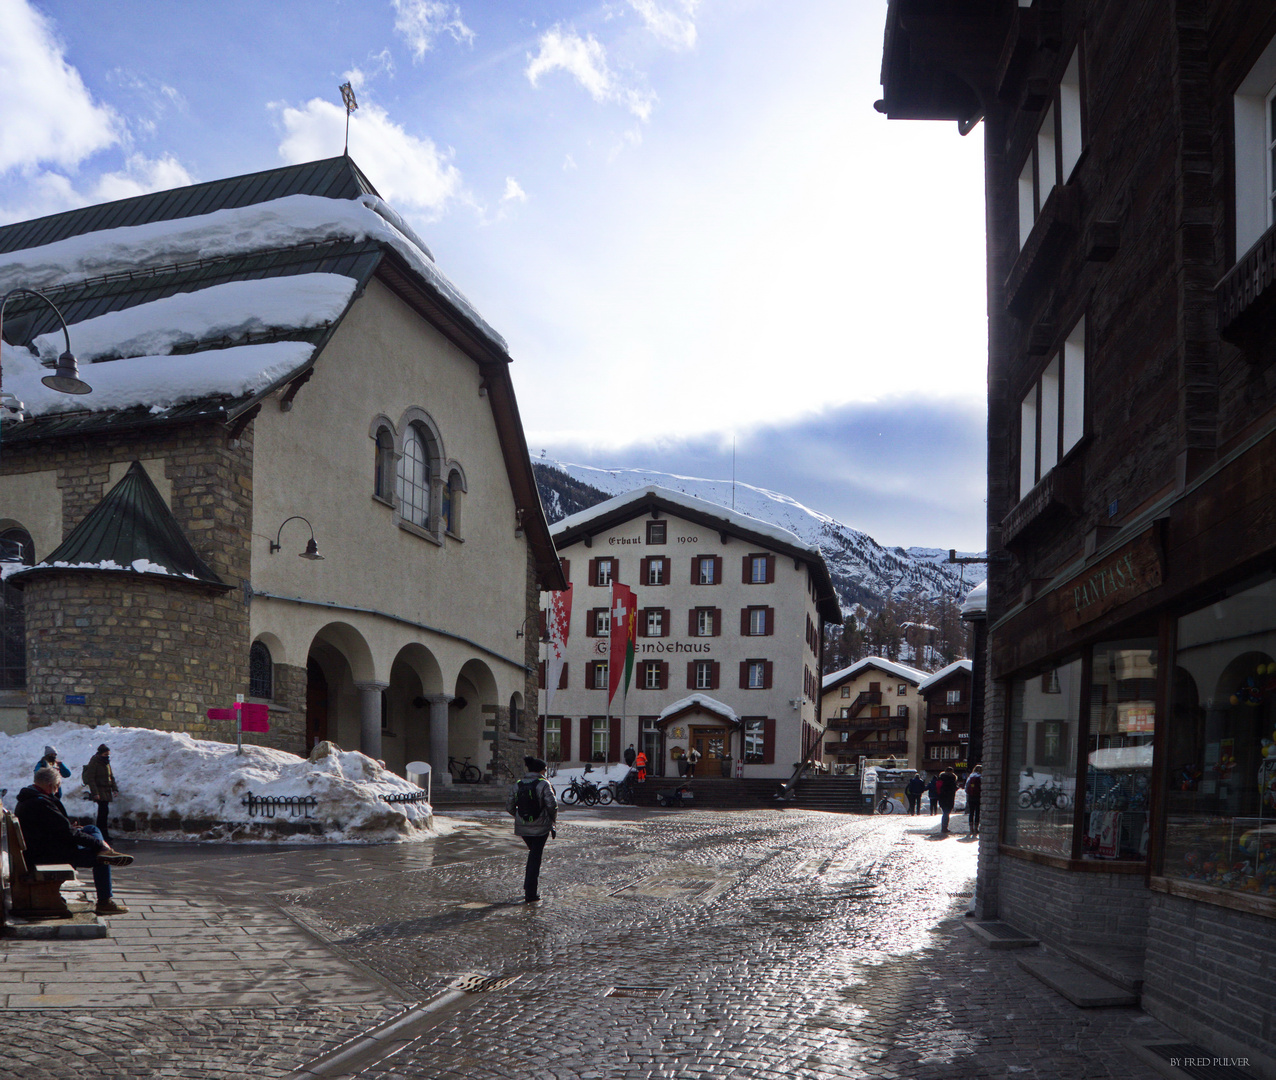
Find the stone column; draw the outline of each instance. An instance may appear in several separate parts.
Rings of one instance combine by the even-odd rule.
[[[454,695],[442,694],[425,695],[429,705],[430,761],[434,785],[450,785],[453,781],[448,765],[449,750],[448,745],[449,705],[454,699]]]
[[[360,717],[361,723],[360,750],[366,755],[376,760],[382,760],[381,733],[382,694],[388,687],[388,683],[371,681],[354,683],[360,695]]]

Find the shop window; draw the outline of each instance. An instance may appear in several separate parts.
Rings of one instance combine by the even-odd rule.
[[[1010,741],[1007,768],[1008,784],[1004,841],[1009,846],[1070,858],[1073,845],[1073,811],[1076,795],[1076,750],[1081,701],[1081,663],[1078,659],[1055,668],[1050,683],[1038,677],[1013,680],[1010,685]],[[1043,693],[1043,687],[1057,680],[1059,694]]]
[[[1166,819],[1162,875],[1262,897],[1276,897],[1276,581],[1270,580],[1178,619],[1176,666],[1172,674],[1165,762]]]
[[[544,750],[547,762],[558,762],[562,760],[562,717],[547,717],[545,721],[544,734]]]
[[[269,699],[273,698],[273,666],[271,653],[264,642],[259,641],[253,643],[250,649],[250,676],[249,695],[256,698]]]

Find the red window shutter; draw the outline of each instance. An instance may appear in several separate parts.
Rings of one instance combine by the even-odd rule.
[[[766,635],[770,636],[774,634],[775,620],[775,609],[767,607],[765,615],[765,631]]]
[[[697,635],[698,624],[697,609],[693,608],[689,610],[688,635],[693,637]]]
[[[543,690],[546,686],[546,666],[545,661],[540,661],[538,664],[538,688]]]
[[[586,662],[585,670],[586,684],[586,689],[594,689],[594,682],[595,666],[593,662]]]
[[[750,612],[748,608],[741,608],[740,631],[741,636],[749,636],[750,632]]]
[[[582,717],[580,723],[580,736],[579,741],[580,759],[583,763],[592,760],[592,718]]]
[[[568,670],[569,662],[565,661],[562,665],[558,689],[568,689]]]
[[[647,586],[649,579],[649,568],[651,560],[649,557],[645,557],[640,560],[640,573],[639,584],[643,586]]]
[[[608,757],[609,761],[619,762],[621,758],[621,718],[614,717],[611,721]]]
[[[596,586],[598,582],[598,558],[589,559],[589,564],[588,581],[590,586]]]
[[[571,761],[571,718],[564,717],[561,721],[561,730],[560,737],[561,755],[564,761]]]
[[[663,568],[662,583],[666,584],[671,583],[671,558],[667,557],[662,557]]]
[[[699,585],[699,570],[700,556],[692,556],[690,564],[691,569],[690,580],[691,585]]]
[[[722,614],[721,609],[715,608],[712,613],[712,633],[714,637],[721,636],[721,630]]]
[[[741,661],[739,665],[739,689],[748,689],[749,661]]]
[[[647,629],[647,621],[648,609],[639,609],[636,630],[636,636],[640,638],[648,636]]]
[[[720,686],[720,662],[716,661],[711,661],[710,678],[710,689],[717,690]]]
[[[571,580],[569,571],[570,569],[570,560],[563,558],[560,561],[564,578],[565,578],[570,586]]]
[[[695,669],[695,662],[690,660],[687,664],[687,689],[692,690],[696,690]]]
[[[769,689],[772,687],[772,662],[768,660],[763,662],[763,689]]]
[[[773,764],[775,760],[776,726],[776,720],[772,718],[766,718],[763,723],[762,764]]]
[[[672,628],[671,623],[671,609],[661,609],[662,619],[661,625],[662,631],[660,636],[665,637],[670,636]]]
[[[669,688],[669,664],[665,661],[660,661],[660,676],[659,681],[660,685],[660,689],[665,690]]]
[[[747,554],[742,557],[742,583],[747,584],[751,584],[751,567],[752,557]]]

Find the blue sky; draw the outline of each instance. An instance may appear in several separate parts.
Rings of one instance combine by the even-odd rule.
[[[614,0],[599,4],[393,0],[236,2],[0,0],[0,77],[10,103],[0,134],[0,220],[17,220],[82,204],[341,153],[343,116],[337,85],[350,79],[361,101],[351,125],[351,153],[383,195],[419,229],[444,270],[509,341],[529,445],[570,461],[727,475],[734,437],[739,479],[781,490],[890,544],[983,547],[983,408],[986,341],[980,128],[963,140],[952,125],[888,122],[875,112],[885,0]]]

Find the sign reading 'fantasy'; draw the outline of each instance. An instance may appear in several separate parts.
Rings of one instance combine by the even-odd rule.
[[[1150,530],[1074,578],[1057,591],[1060,617],[1066,629],[1072,630],[1162,584],[1162,568],[1159,554]]]

